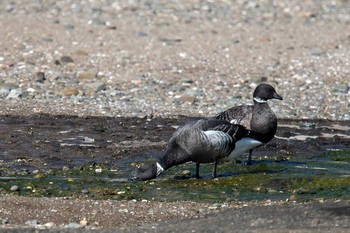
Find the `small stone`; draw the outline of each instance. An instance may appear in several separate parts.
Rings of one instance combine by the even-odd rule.
[[[80,56],[88,56],[88,53],[86,51],[82,50],[77,50],[73,53],[75,53],[75,55]]]
[[[77,95],[79,94],[79,90],[78,90],[74,88],[63,88],[65,89],[61,90],[60,95],[63,96],[68,96]]]
[[[10,91],[6,98],[7,99],[16,99],[21,98],[23,94],[22,89],[18,88],[19,89],[14,89]]]
[[[73,229],[77,229],[85,227],[84,226],[78,223],[74,222],[70,223],[64,226],[64,228]]]
[[[74,63],[74,60],[69,56],[61,56],[60,61],[62,64],[73,63]]]
[[[83,194],[89,194],[89,190],[85,189],[84,189],[80,192]]]
[[[4,225],[9,224],[9,219],[7,218],[3,219],[1,219],[1,224]]]
[[[46,80],[45,73],[40,71],[36,73],[35,76],[37,82],[42,83]]]
[[[100,82],[95,82],[93,83],[89,83],[84,86],[84,87],[88,93],[95,93],[106,89],[106,85],[104,83]]]
[[[84,219],[80,221],[80,225],[85,226],[89,225],[88,224],[88,222],[84,217]]]
[[[48,228],[52,228],[56,225],[55,224],[54,222],[48,222],[44,224],[43,223],[43,227]]]
[[[10,187],[10,191],[14,191],[12,192],[19,191],[20,190],[19,186],[15,185],[14,185]]]
[[[93,78],[97,77],[97,72],[95,71],[82,71],[78,73],[77,76],[78,79],[95,79]]]
[[[260,193],[267,193],[268,192],[267,188],[262,186],[259,186],[255,188],[256,191]]]
[[[102,172],[102,168],[96,168],[95,171],[97,173],[101,173]]]
[[[69,169],[69,167],[65,166],[63,166],[62,171],[68,171]]]
[[[67,63],[66,66],[67,69],[70,70],[74,70],[76,66],[74,63]]]
[[[290,201],[294,201],[293,202],[298,200],[298,196],[294,194],[292,194],[289,198]]]
[[[302,129],[312,129],[316,128],[317,123],[313,122],[302,122],[299,124],[299,128]]]
[[[38,220],[29,220],[25,222],[25,225],[35,226],[39,224]]]
[[[35,174],[34,177],[34,178],[39,179],[45,178],[46,177],[45,174],[41,173],[37,173],[39,174]]]
[[[181,96],[176,99],[180,102],[194,104],[196,101],[197,100],[196,97],[192,96],[191,96],[183,95],[185,96]]]

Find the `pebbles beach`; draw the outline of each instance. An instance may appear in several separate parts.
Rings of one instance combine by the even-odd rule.
[[[350,9],[348,1],[303,1],[281,2],[261,1],[113,1],[42,1],[34,0],[24,3],[15,0],[0,2],[0,32],[3,38],[0,47],[0,88],[1,114],[36,114],[40,113],[109,116],[144,116],[151,115],[156,117],[180,115],[193,116],[213,115],[229,107],[250,103],[253,90],[261,82],[271,83],[286,100],[270,103],[281,118],[317,118],[335,120],[349,120],[350,33]]]

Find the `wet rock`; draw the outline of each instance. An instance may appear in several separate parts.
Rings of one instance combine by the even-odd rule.
[[[10,191],[16,192],[14,191],[20,191],[20,190],[19,186],[15,185],[14,185],[10,187]]]
[[[34,220],[36,219],[32,220],[29,220],[25,222],[25,225],[34,226],[38,225],[39,224],[38,220]]]
[[[42,173],[38,173],[34,175],[34,178],[39,179],[45,178],[46,176],[46,175]]]
[[[184,170],[174,176],[175,179],[180,179],[189,178],[193,175],[192,174],[190,170]]]
[[[5,219],[1,219],[1,224],[4,225],[9,224],[9,219],[7,218],[3,218]]]
[[[299,128],[302,129],[315,129],[317,124],[318,123],[312,122],[302,122],[299,124]]]
[[[44,224],[43,223],[43,227],[48,228],[49,228],[49,229],[54,227],[55,225],[55,223],[53,222],[48,222]]]
[[[295,194],[292,194],[289,198],[288,200],[291,201],[295,202],[296,201],[300,198]]]
[[[268,189],[267,188],[262,186],[259,186],[255,188],[256,191],[260,193],[267,193],[268,191]]]
[[[79,94],[79,90],[74,88],[64,88],[64,89],[60,91],[60,95],[63,96],[68,96],[77,95]]]
[[[84,188],[81,192],[82,194],[86,194],[85,195],[90,193],[89,190],[85,189]]]
[[[64,226],[64,228],[73,229],[77,229],[84,228],[84,226],[78,223],[74,222],[70,223]]]

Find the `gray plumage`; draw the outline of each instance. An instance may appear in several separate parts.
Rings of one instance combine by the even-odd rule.
[[[234,124],[239,124],[245,126],[246,128],[258,133],[263,137],[261,139],[264,144],[268,142],[274,137],[277,129],[277,118],[275,114],[268,105],[267,100],[271,99],[275,99],[284,100],[275,90],[271,85],[267,84],[259,84],[256,88],[253,94],[254,105],[244,105],[231,108],[221,113],[214,118],[228,121]],[[250,150],[248,158],[246,164],[251,164],[251,160],[252,150]]]
[[[248,138],[247,143],[249,140],[248,147],[250,148],[262,143],[259,140],[259,135],[252,132],[240,125],[234,125],[224,120],[212,119],[199,119],[191,122],[177,129],[172,136],[163,155],[159,159],[156,163],[143,167],[139,168],[133,178],[134,179],[144,180],[156,178],[159,174],[173,166],[185,163],[191,161],[196,163],[196,177],[199,177],[199,163],[214,163],[213,170],[213,177],[216,177],[216,168],[219,160],[228,156],[235,151],[235,146],[237,142],[244,138]]]

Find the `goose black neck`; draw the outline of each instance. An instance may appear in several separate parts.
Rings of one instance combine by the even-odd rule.
[[[171,146],[166,149],[165,153],[161,156],[159,160],[159,164],[163,167],[164,170],[166,170],[174,166],[190,161],[190,157],[186,151],[178,146],[174,147],[175,146]]]

